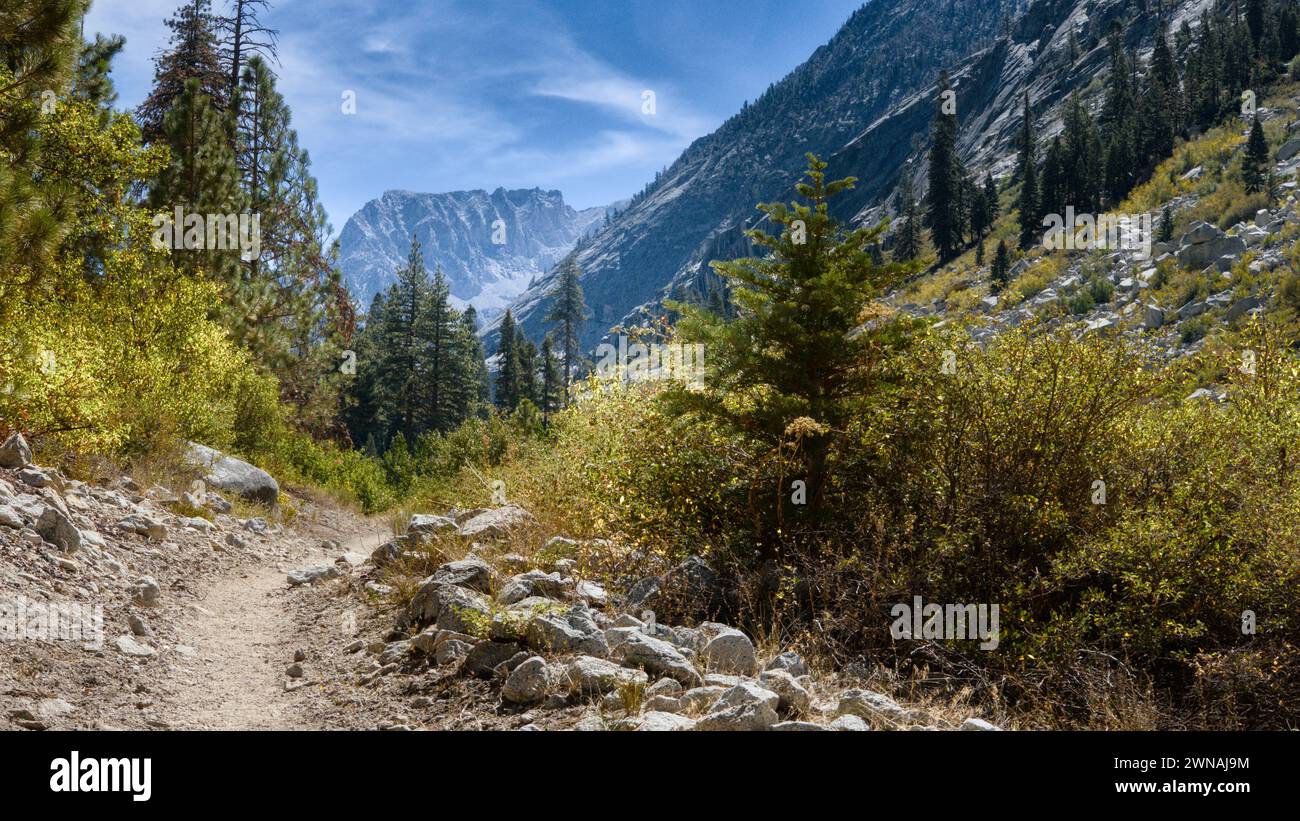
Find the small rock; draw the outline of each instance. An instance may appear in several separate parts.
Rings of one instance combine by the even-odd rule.
[[[958,728],[962,731],[1001,731],[1001,729],[987,721],[979,718],[969,718]]]
[[[155,655],[154,649],[146,645],[136,642],[131,636],[121,636],[116,641],[116,645],[119,651],[125,655],[136,657],[147,657]]]
[[[553,681],[547,663],[541,656],[534,656],[527,659],[513,670],[507,678],[502,689],[502,699],[508,702],[518,704],[529,704],[542,701]]]
[[[838,717],[829,725],[830,729],[836,731],[868,731],[871,729],[870,725],[859,716],[851,714],[846,714]]]

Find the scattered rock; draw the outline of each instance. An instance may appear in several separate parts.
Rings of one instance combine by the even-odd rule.
[[[711,712],[697,721],[693,729],[701,731],[747,731],[766,730],[778,722],[778,717],[774,708],[765,700],[740,704]]]
[[[542,701],[553,682],[546,660],[539,656],[534,656],[529,658],[515,668],[506,679],[502,689],[502,699],[508,702],[518,704],[530,704]]]
[[[135,657],[149,657],[155,655],[155,650],[148,646],[138,642],[132,636],[121,636],[116,641],[116,645],[119,651],[125,655]]]
[[[290,585],[295,587],[307,584],[313,584],[341,577],[343,574],[336,564],[313,566],[292,571],[287,574],[287,580]]]
[[[17,469],[25,467],[31,463],[32,457],[32,451],[22,434],[15,432],[0,445],[0,468]]]
[[[206,484],[237,495],[247,500],[273,508],[278,504],[279,486],[275,479],[264,471],[250,464],[203,445],[191,442],[186,457],[193,464],[207,471],[204,480]]]
[[[754,646],[750,639],[740,631],[724,625],[709,624],[700,626],[705,635],[712,634],[703,648],[703,659],[710,670],[728,674],[753,675],[759,671],[759,664]]]
[[[639,667],[651,674],[673,678],[687,687],[696,687],[703,683],[702,677],[677,649],[669,643],[638,633],[632,633],[625,638],[615,651],[617,658],[625,665]]]
[[[82,540],[80,532],[72,523],[68,516],[54,507],[46,507],[36,522],[35,529],[43,539],[56,545],[66,553],[74,553],[80,549]]]
[[[686,717],[672,713],[657,711],[649,711],[643,715],[635,729],[639,731],[678,731],[691,730],[696,726],[696,722]]]
[[[461,535],[467,539],[485,541],[507,538],[514,532],[535,523],[535,518],[527,511],[516,505],[507,505],[502,507],[483,512],[464,522],[460,528]]]
[[[1002,729],[985,720],[977,718],[969,718],[958,728],[962,731],[1000,731]]]

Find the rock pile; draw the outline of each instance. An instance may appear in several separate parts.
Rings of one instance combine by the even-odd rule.
[[[642,607],[650,596],[609,597],[594,581],[573,576],[573,562],[544,562],[541,568],[512,553],[494,565],[471,551],[462,559],[442,564],[423,580],[399,614],[389,638],[368,648],[378,658],[363,662],[357,685],[370,688],[392,674],[423,675],[427,670],[445,668],[499,685],[500,710],[588,709],[578,729],[685,730],[807,730],[932,729],[935,720],[922,711],[905,708],[884,694],[858,688],[829,688],[814,681],[804,659],[790,650],[765,658],[748,635],[731,625],[705,621],[692,626],[671,626],[644,620],[610,605],[612,599]],[[474,542],[487,538],[503,538],[535,520],[519,507],[507,506],[465,517],[414,515],[404,535],[375,551],[372,566],[384,566],[434,533]],[[702,593],[713,589],[714,574],[702,558],[695,557],[676,573],[686,573]],[[367,648],[359,639],[346,649],[355,653]],[[969,728],[997,729],[980,721]],[[654,585],[637,583],[643,593]]]

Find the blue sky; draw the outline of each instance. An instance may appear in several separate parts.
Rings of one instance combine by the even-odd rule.
[[[376,0],[274,0],[263,22],[280,31],[279,84],[292,109],[301,144],[310,152],[322,197],[336,232],[361,205],[390,188],[434,192],[478,188],[556,188],[577,208],[605,204],[635,193],[694,139],[709,132],[808,57],[833,35],[862,0]],[[124,34],[128,43],[113,72],[123,107],[134,107],[146,96],[152,79],[152,59],[168,38],[164,22],[180,0],[95,0],[85,31]],[[340,111],[344,91],[355,91],[357,112],[350,117]],[[655,113],[643,114],[644,91],[654,91]]]

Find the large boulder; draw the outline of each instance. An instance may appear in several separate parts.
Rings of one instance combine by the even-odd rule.
[[[25,467],[31,463],[32,457],[32,451],[22,434],[17,432],[8,437],[0,447],[0,468],[16,469]]]
[[[616,649],[615,654],[618,660],[627,666],[638,667],[653,675],[672,678],[689,688],[699,687],[704,681],[698,672],[674,646],[664,641],[639,633],[633,633],[626,636]]]
[[[620,666],[604,659],[584,655],[576,658],[565,667],[563,675],[568,684],[570,693],[575,696],[589,697],[600,696],[624,686],[646,684],[648,677],[643,671]]]
[[[508,538],[519,529],[535,523],[535,519],[528,511],[516,505],[507,505],[480,513],[462,524],[460,528],[461,535],[469,540],[486,541]]]
[[[207,485],[235,494],[246,500],[271,507],[278,505],[279,487],[275,479],[264,471],[248,463],[201,444],[190,442],[187,454],[188,461],[206,472],[203,478]]]
[[[1246,251],[1247,244],[1240,236],[1228,236],[1211,224],[1202,222],[1196,225],[1183,236],[1181,246],[1175,254],[1183,268],[1202,269],[1210,265],[1219,263],[1223,257],[1238,258]]]
[[[468,558],[444,564],[437,569],[431,578],[436,583],[449,584],[482,592],[487,592],[491,589],[492,569],[485,561],[474,556]]]
[[[561,614],[538,615],[529,622],[525,634],[527,644],[534,650],[552,652],[570,652],[599,657],[609,656],[610,651],[608,643],[603,633],[595,623],[590,612],[586,607],[579,605]]]
[[[407,535],[424,540],[441,533],[458,533],[459,529],[455,521],[447,517],[428,514],[416,514],[411,517],[407,529]]]
[[[744,633],[729,626],[707,623],[700,628],[708,638],[703,650],[703,657],[709,670],[713,672],[751,676],[759,671],[759,663],[754,645]]]

